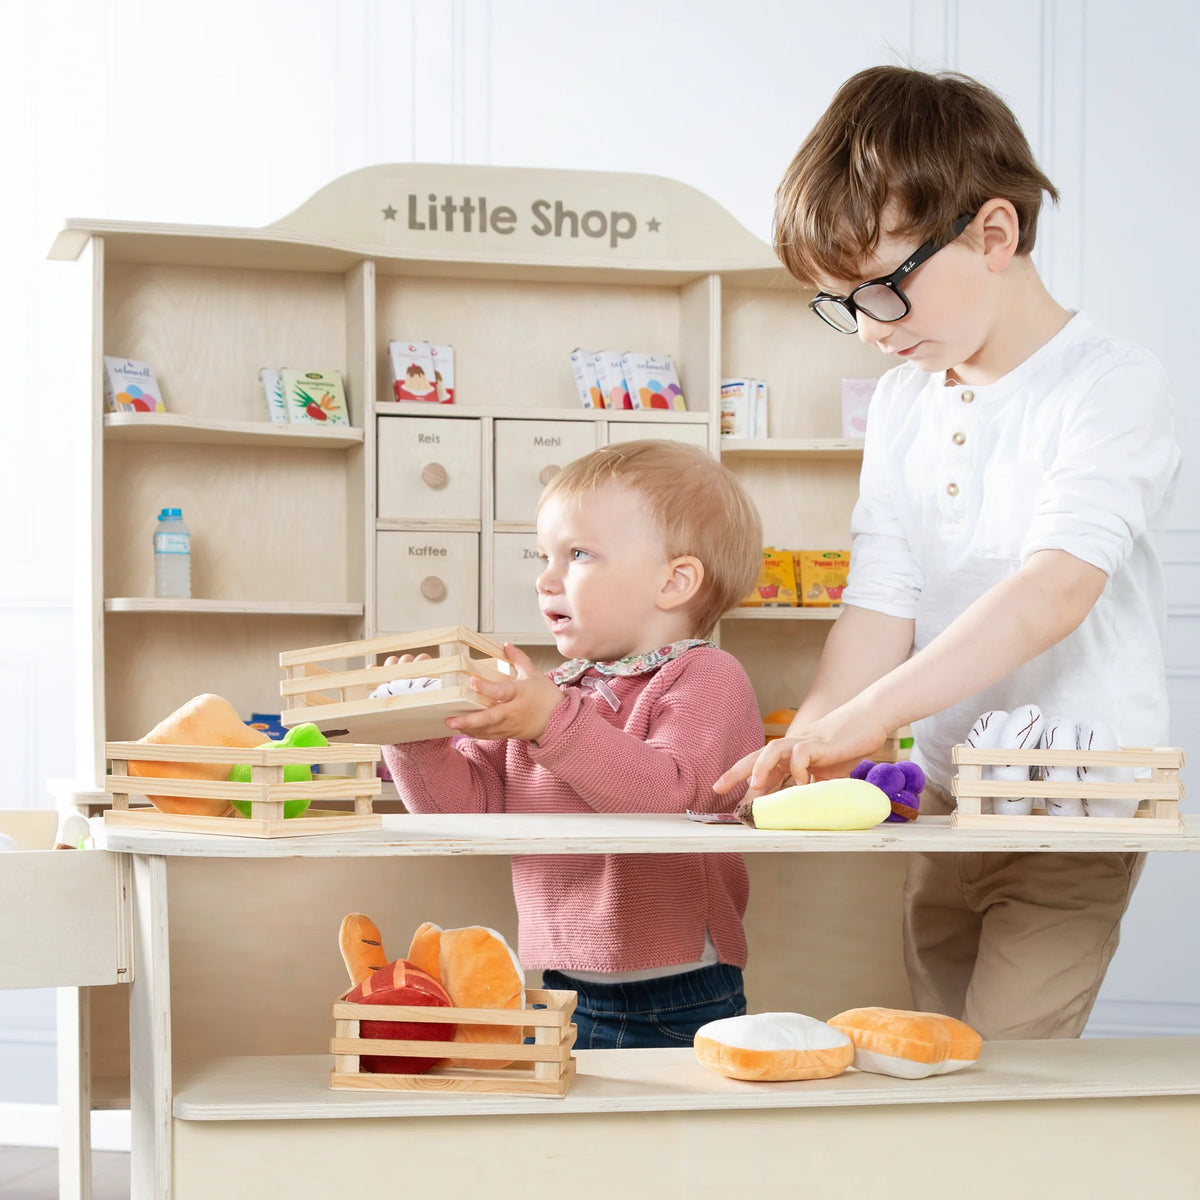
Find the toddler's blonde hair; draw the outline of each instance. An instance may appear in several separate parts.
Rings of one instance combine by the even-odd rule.
[[[668,558],[692,555],[704,564],[704,576],[698,595],[691,605],[695,637],[707,638],[721,616],[748,595],[757,580],[761,563],[762,533],[759,513],[735,476],[699,446],[663,439],[646,439],[608,445],[571,462],[550,481],[539,500],[539,509],[552,495],[584,502],[590,494],[610,483],[634,489],[644,497],[651,517],[661,532]]]

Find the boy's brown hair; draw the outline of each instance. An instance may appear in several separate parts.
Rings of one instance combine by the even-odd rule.
[[[650,515],[660,529],[668,558],[693,555],[705,565],[700,592],[691,605],[695,637],[708,637],[719,618],[750,592],[758,577],[761,560],[762,535],[760,514],[734,475],[700,447],[672,440],[646,439],[608,445],[571,462],[551,479],[539,501],[539,509],[552,495],[581,501],[610,482],[634,489],[645,498]]]
[[[933,74],[898,66],[880,66],[861,71],[844,83],[797,153],[776,192],[774,249],[792,276],[811,287],[819,279],[856,280],[884,231],[910,237],[915,245],[946,240],[957,217],[975,214],[989,198],[1008,199],[1017,210],[1020,233],[1017,254],[1026,255],[1033,249],[1043,191],[1057,202],[1059,193],[1038,166],[1015,116],[997,94],[971,77],[951,72]],[[902,223],[898,229],[881,230],[881,219],[890,202]]]

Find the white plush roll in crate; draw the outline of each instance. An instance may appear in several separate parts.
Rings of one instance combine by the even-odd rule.
[[[958,769],[952,785],[957,805],[950,824],[957,827],[1079,831],[1145,832],[1150,829],[1184,832],[1178,806],[1185,793],[1180,773],[1186,759],[1181,748],[1125,748],[1115,751],[980,749],[961,744],[953,747],[952,758]],[[999,780],[984,777],[986,768],[1006,766],[1116,768],[1130,769],[1140,776],[1128,782],[1089,780]],[[1139,803],[1134,817],[1050,816],[1038,805],[1043,799],[1136,799]],[[1034,797],[1034,812],[1027,816],[983,813],[980,806],[983,799]]]

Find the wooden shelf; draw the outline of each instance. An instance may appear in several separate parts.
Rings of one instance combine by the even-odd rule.
[[[864,443],[860,440],[834,439],[749,439],[722,437],[720,444],[721,458],[803,458],[832,461],[861,461]]]
[[[725,614],[721,620],[814,621],[835,621],[843,611],[840,606],[822,607],[796,607],[754,607],[736,608]]]
[[[324,617],[362,617],[363,604],[332,602],[224,600],[212,599],[164,599],[145,597],[113,597],[104,600],[105,611],[109,613],[155,613],[256,615]]]
[[[343,450],[362,443],[364,438],[363,429],[345,426],[330,427],[276,424],[269,421],[230,421],[168,413],[106,413],[104,419],[106,440],[221,445],[266,445],[288,448]]]
[[[710,415],[704,411],[692,411],[584,409],[580,407],[543,408],[497,405],[440,404],[416,402],[377,401],[374,407],[377,415],[384,416],[448,417],[471,418],[491,417],[505,419],[529,419],[604,422],[707,424]]]
[[[678,814],[471,814],[387,814],[380,830],[303,839],[303,845],[233,837],[119,829],[104,831],[107,849],[154,855],[225,858],[264,857],[389,857],[508,856],[520,854],[588,854],[726,852],[752,853],[1050,852],[1200,851],[1200,816],[1184,817],[1184,831],[1100,832],[1055,829],[1049,817],[1046,830],[952,829],[949,817],[923,817],[912,823],[885,823],[864,831],[771,831],[730,824],[701,824]]]
[[[622,1051],[576,1050],[577,1076],[564,1098],[428,1092],[337,1092],[328,1087],[330,1057],[321,1055],[226,1058],[178,1069],[173,1115],[189,1121],[220,1121],[474,1116],[543,1113],[567,1114],[835,1107],[936,1103],[1021,1102],[1080,1098],[1191,1095],[1200,1090],[1200,1038],[1110,1039],[986,1042],[978,1065],[953,1073],[913,1081],[852,1070],[825,1080],[759,1083],[727,1079],[701,1066],[690,1048]]]

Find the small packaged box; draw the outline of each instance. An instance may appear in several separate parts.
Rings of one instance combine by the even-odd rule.
[[[878,381],[874,376],[864,378],[842,378],[841,384],[842,436],[849,439],[862,439],[866,431],[868,406]]]
[[[449,404],[454,402],[455,389],[454,382],[454,346],[432,344],[430,348],[430,355],[433,365],[434,374],[433,376],[439,403]]]
[[[748,438],[752,436],[754,380],[742,378],[727,378],[720,381],[720,432],[722,437],[741,438]]]
[[[392,372],[394,396],[397,401],[438,401],[437,380],[431,343],[425,342],[388,341],[388,349]]]
[[[623,361],[623,355],[620,351],[602,350],[594,354],[594,369],[605,409],[628,410],[634,408],[625,376]]]
[[[686,403],[672,357],[639,352],[626,352],[622,359],[624,373],[633,409],[656,409],[686,411]]]
[[[259,386],[271,421],[277,423],[288,423],[288,408],[284,392],[281,371],[271,368],[261,368],[258,373]]]
[[[293,423],[328,423],[332,425],[348,425],[349,421],[342,378],[339,371],[308,371],[284,367],[280,372],[289,421]]]
[[[148,363],[115,356],[104,356],[103,390],[106,412],[162,412],[166,411],[153,370]]]
[[[840,550],[821,551],[798,551],[794,552],[801,607],[827,607],[841,604],[841,597],[847,581],[850,559],[849,552]]]
[[[762,550],[762,564],[758,581],[747,597],[741,601],[741,606],[766,607],[777,606],[792,607],[797,605],[796,575],[793,552],[767,547]]]
[[[766,439],[768,435],[768,388],[766,380],[754,379],[754,395],[751,407],[753,416],[751,436],[757,439]]]
[[[595,370],[595,352],[576,347],[571,353],[570,362],[578,396],[582,408],[601,409],[605,407],[604,399]]]

